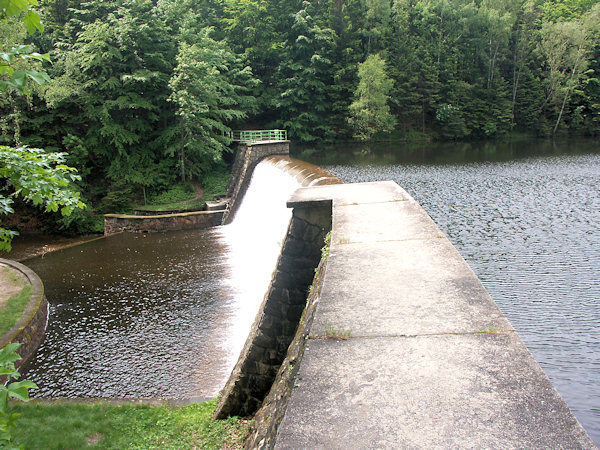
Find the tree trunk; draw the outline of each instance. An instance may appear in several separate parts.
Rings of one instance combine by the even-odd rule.
[[[185,164],[184,166],[185,158],[185,135],[184,124],[184,120],[182,117],[181,121],[180,132],[180,162],[181,176],[182,182],[185,182]]]
[[[581,60],[580,57],[582,50],[581,44],[578,49],[577,56],[575,62],[571,71],[571,75],[569,81],[561,107],[555,126],[553,130],[553,136],[555,135],[559,125],[561,119],[569,96],[571,92],[575,75]]]

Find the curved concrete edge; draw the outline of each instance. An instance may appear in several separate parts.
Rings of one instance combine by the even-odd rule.
[[[283,155],[273,155],[264,159],[294,177],[304,187],[338,184],[343,184],[343,181],[326,170],[316,165],[287,156]]]
[[[225,225],[232,222],[250,183],[255,167],[264,159],[269,156],[276,155],[289,155],[289,149],[290,141],[269,141],[241,143],[239,145],[232,169],[231,177],[227,189],[227,195],[230,199],[229,204],[223,216],[222,224]]]
[[[312,281],[314,286],[314,274],[320,260],[326,234],[331,228],[331,200],[325,200],[306,208],[301,207],[294,209],[270,285],[257,314],[249,335],[227,382],[221,392],[221,396],[214,417],[220,419],[233,415],[248,416],[256,412],[273,384],[276,375],[298,328],[300,317],[307,305],[307,291]],[[256,162],[265,161],[292,176],[303,186],[342,184],[341,180],[320,167],[283,155],[278,154],[257,158]]]
[[[223,389],[214,416],[217,420],[232,416],[250,416],[257,411],[272,386],[278,371],[296,334],[302,315],[306,308],[308,294],[321,258],[321,250],[325,243],[325,236],[331,228],[331,202],[323,202],[319,208],[312,208],[308,210],[301,208],[294,209],[271,282],[237,362],[228,380]]]
[[[48,304],[44,292],[44,287],[42,282],[38,275],[32,270],[23,264],[10,260],[0,259],[0,263],[7,265],[23,274],[32,286],[32,291],[29,302],[20,318],[6,334],[0,338],[0,349],[11,343],[22,343],[17,352],[23,358],[15,363],[15,367],[20,367],[27,363],[30,358],[35,352],[39,346],[43,341],[48,318]]]

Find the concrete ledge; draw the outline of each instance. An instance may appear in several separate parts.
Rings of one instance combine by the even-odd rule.
[[[180,230],[201,229],[220,225],[225,211],[219,211],[198,211],[182,213],[153,215],[135,215],[113,214],[105,214],[105,235],[110,235],[124,231],[141,232],[155,232]]]
[[[266,399],[289,398],[285,403],[267,402],[257,414],[258,422],[247,446],[255,448],[595,448],[593,443],[468,265],[416,201],[394,182],[381,182],[300,188],[289,201],[288,206],[306,209],[328,200],[332,201],[332,230],[329,256],[309,331],[301,360],[294,360],[294,378],[286,383],[287,391],[276,383]],[[294,341],[278,375],[290,364]]]
[[[445,335],[421,336],[413,338],[382,337],[370,338],[352,338],[346,341],[324,340],[310,340],[307,345],[288,408],[278,434],[276,448],[591,448],[592,443],[515,333],[495,334]]]
[[[14,366],[19,367],[25,364],[35,352],[43,340],[47,323],[48,315],[48,304],[44,294],[44,289],[43,284],[37,274],[24,265],[11,260],[0,259],[0,263],[4,264],[17,271],[21,272],[32,286],[32,291],[29,302],[24,311],[21,317],[5,335],[0,338],[0,348],[3,348],[10,343],[22,343],[17,352],[23,358],[16,362]]]

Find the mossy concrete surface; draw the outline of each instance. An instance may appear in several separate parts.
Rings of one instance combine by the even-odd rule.
[[[392,181],[307,188],[299,189],[289,203],[292,208],[307,207],[327,199],[333,202],[331,243],[327,265],[309,333],[303,333],[306,344],[302,358],[294,364],[294,378],[280,426],[252,445],[257,447],[294,448],[595,448],[592,442],[508,321],[501,313],[476,276],[445,236],[413,198]],[[347,339],[335,339],[327,329],[347,331]]]

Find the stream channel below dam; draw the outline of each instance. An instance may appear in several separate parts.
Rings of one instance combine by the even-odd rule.
[[[49,321],[45,340],[24,375],[38,384],[41,388],[32,392],[33,397],[174,398],[182,399],[214,397],[223,386],[238,357],[269,283],[291,215],[284,203],[300,185],[295,178],[266,161],[257,166],[248,191],[231,225],[202,230],[145,234],[124,233],[54,252],[25,261],[43,280],[50,306]]]
[[[222,387],[239,354],[270,279],[289,218],[285,202],[299,184],[293,177],[267,163],[260,164],[232,225],[206,230],[152,234],[121,234],[25,261],[44,281],[50,306],[50,319],[46,340],[25,376],[40,384],[36,397],[122,397],[199,398],[214,396]],[[298,157],[324,167],[348,183],[393,179],[416,198],[466,259],[596,444],[600,445],[600,211],[600,142],[583,140],[566,143],[538,142],[424,145],[339,146],[321,153],[307,148]]]

